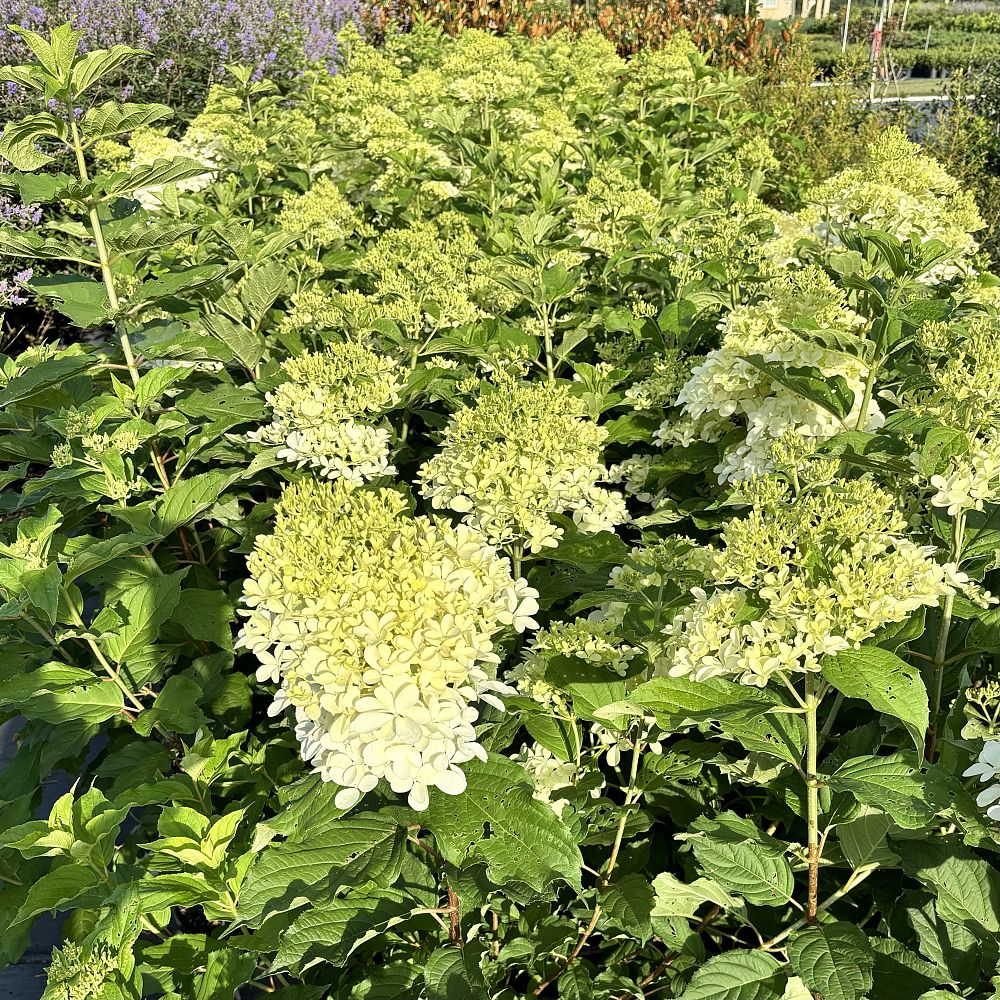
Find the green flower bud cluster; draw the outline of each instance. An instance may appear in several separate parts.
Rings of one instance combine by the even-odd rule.
[[[298,466],[316,468],[322,476],[331,479],[343,478],[358,483],[393,474],[395,470],[389,461],[391,433],[388,427],[375,427],[372,422],[398,402],[401,385],[399,367],[393,359],[379,355],[359,344],[348,342],[331,345],[321,353],[305,353],[281,365],[289,379],[265,396],[272,409],[272,423],[247,435],[252,442],[281,446],[277,456]]]
[[[579,528],[587,533],[611,529],[628,519],[623,496],[599,486],[609,475],[599,458],[607,432],[586,416],[586,405],[565,386],[553,382],[525,383],[506,373],[496,373],[493,383],[484,385],[475,405],[463,407],[452,417],[443,434],[441,449],[421,467],[418,476],[422,492],[437,509],[448,509],[465,515],[465,521],[483,532],[492,544],[527,547],[532,553],[556,545],[564,532],[548,518],[552,513],[570,513]]]

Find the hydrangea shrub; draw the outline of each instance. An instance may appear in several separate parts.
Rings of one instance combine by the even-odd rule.
[[[190,121],[175,126],[167,106],[101,100],[101,81],[143,57],[127,45],[85,53],[69,24],[46,35],[18,32],[32,59],[1,72],[41,103],[1,135],[3,310],[28,298],[74,331],[63,341],[12,334],[0,362],[0,711],[18,733],[0,797],[0,958],[17,963],[40,916],[57,914],[64,937],[47,970],[45,1000],[239,1000],[580,998],[584,1000],[932,1000],[1000,997],[1000,636],[995,588],[1000,542],[1000,286],[975,242],[982,223],[959,187],[900,131],[886,130],[863,162],[791,196],[778,164],[795,137],[746,102],[746,79],[711,65],[685,37],[627,62],[597,32],[529,39],[418,26],[376,48],[343,31],[338,72],[308,71],[278,87],[237,66]]]

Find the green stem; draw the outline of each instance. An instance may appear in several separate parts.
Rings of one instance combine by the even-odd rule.
[[[942,704],[944,669],[948,661],[947,653],[954,608],[954,594],[948,594],[944,600],[932,668],[932,675],[929,725],[925,743],[925,755],[928,761],[932,763],[936,756],[939,717]],[[951,561],[957,565],[961,557],[964,541],[966,512],[961,510],[953,519],[952,536]]]
[[[541,319],[543,330],[544,346],[547,378],[551,382],[555,377],[555,364],[553,354],[553,342],[549,314],[549,308],[547,304],[541,312]]]
[[[867,865],[854,870],[841,888],[837,890],[817,905],[816,913],[824,912],[877,870],[879,865]],[[770,950],[806,924],[809,920],[808,916],[796,921],[774,937],[762,943],[759,947],[764,950]]]
[[[124,697],[134,708],[141,712],[146,710],[146,706],[142,704],[121,677],[119,673],[106,657],[92,636],[87,632],[87,627],[67,590],[62,588],[63,596],[72,622],[83,631],[82,637],[101,666],[112,681],[118,686]],[[154,727],[168,744],[174,747],[178,742],[177,738],[159,723],[154,723]]]
[[[869,367],[865,383],[864,391],[856,425],[855,430],[863,430],[865,425],[867,412],[872,399],[876,375],[881,362],[873,357],[871,365]]]
[[[600,898],[610,883],[611,876],[615,868],[623,840],[631,805],[641,797],[641,791],[636,789],[636,783],[639,763],[642,755],[643,745],[641,741],[637,741],[634,748],[629,781],[610,856],[598,887],[598,898],[587,926],[578,940],[573,950],[555,973],[548,977],[532,991],[532,996],[538,996],[562,975],[578,957],[595,928],[603,911]]]
[[[117,316],[120,306],[102,225],[96,203],[90,197],[89,218],[98,255],[100,269],[108,297],[109,308],[116,315],[115,327],[125,358],[133,386],[138,385],[140,378],[137,365],[128,335],[122,322]],[[78,172],[82,183],[88,184],[90,179],[80,133],[75,120],[71,118],[69,122]],[[166,491],[170,485],[162,458],[154,443],[150,447],[153,464],[161,484]]]
[[[89,218],[98,255],[102,278],[107,291],[109,305],[113,313],[118,313],[120,305],[116,290],[108,252],[104,237],[103,230],[96,204],[90,198]],[[79,130],[75,120],[70,119],[71,136],[79,175],[84,184],[90,183],[90,179]],[[120,322],[116,318],[116,327],[133,384],[137,384],[139,380],[137,367],[129,339]]]
[[[808,923],[815,923],[818,910],[818,884],[820,857],[819,816],[820,810],[819,803],[818,754],[819,740],[817,718],[820,700],[815,689],[815,675],[808,671],[805,683],[805,713],[807,728],[807,742],[805,767],[807,792],[808,864],[808,891],[806,917]]]

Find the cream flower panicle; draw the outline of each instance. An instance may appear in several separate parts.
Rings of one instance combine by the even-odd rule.
[[[310,466],[327,479],[343,478],[359,483],[395,473],[389,461],[390,432],[386,427],[374,427],[371,422],[396,403],[401,385],[399,367],[393,359],[378,355],[357,343],[339,343],[318,354],[306,353],[282,364],[288,379],[265,397],[273,412],[272,423],[247,435],[252,442],[282,446],[277,456],[301,467]]]
[[[715,470],[720,482],[744,479],[774,471],[771,450],[775,441],[790,434],[820,442],[837,434],[843,426],[830,412],[774,379],[745,358],[752,356],[783,367],[810,367],[827,377],[840,376],[853,394],[855,402],[843,423],[872,430],[882,425],[884,419],[875,400],[869,400],[865,414],[860,413],[868,369],[857,357],[805,338],[795,327],[802,319],[845,336],[857,336],[865,321],[847,306],[845,295],[818,266],[782,273],[765,287],[766,297],[759,302],[736,307],[721,324],[722,343],[695,367],[677,397],[684,420],[679,424],[665,421],[656,437],[658,443],[687,445],[696,440],[717,440],[745,425],[744,439],[730,448]]]
[[[455,795],[466,787],[460,764],[487,756],[476,738],[477,700],[504,708],[499,696],[514,692],[494,676],[500,661],[493,642],[503,630],[536,628],[537,591],[512,576],[510,564],[472,527],[407,514],[405,497],[391,489],[361,489],[339,478],[332,485],[308,478],[287,488],[278,504],[274,533],[257,539],[243,593],[245,623],[238,641],[259,659],[258,680],[279,684],[271,714],[292,708],[304,758],[327,780],[343,786],[336,798],[338,807],[349,808],[382,779],[416,809],[426,808],[430,787]]]
[[[986,503],[991,503],[1000,498],[1000,442],[977,442],[972,453],[952,458],[945,473],[932,476],[929,483],[936,491],[930,501],[932,505],[946,509],[949,516],[955,516],[970,510],[983,511]]]
[[[716,554],[708,580],[713,589],[692,588],[693,601],[662,630],[667,640],[656,665],[657,673],[703,680],[720,675],[763,688],[775,674],[820,670],[822,658],[858,646],[887,625],[904,621],[920,608],[936,606],[941,598],[958,590],[953,570],[932,560],[933,549],[918,546],[904,536],[905,524],[888,493],[865,481],[839,481],[822,490],[792,498],[775,478],[747,483],[743,498],[753,505],[748,514],[729,523],[722,533],[723,548]]]
[[[978,777],[981,784],[989,784],[989,787],[983,789],[977,796],[977,804],[986,811],[987,817],[1000,822],[1000,760],[1000,740],[990,740],[985,743],[976,762],[963,772],[965,777]]]
[[[557,793],[575,784],[578,769],[575,763],[561,760],[550,751],[537,743],[524,747],[512,758],[526,770],[531,777],[534,785],[533,797],[537,800],[546,803],[560,818],[569,801]]]
[[[808,205],[797,217],[824,243],[836,242],[838,229],[863,225],[887,232],[901,240],[914,239],[921,243],[935,238],[954,251],[947,259],[935,265],[919,279],[926,284],[936,284],[967,272],[978,245],[971,234],[985,227],[971,191],[948,173],[942,164],[908,139],[902,129],[890,126],[870,147],[864,160],[821,183],[806,195]]]
[[[532,553],[558,544],[563,532],[548,518],[551,513],[569,513],[581,531],[591,533],[611,529],[629,519],[623,495],[598,485],[608,480],[608,471],[599,458],[608,432],[587,417],[584,402],[570,393],[569,387],[551,382],[525,383],[504,372],[497,372],[479,395],[475,405],[465,407],[454,414],[444,432],[441,449],[418,471],[422,492],[437,509],[447,509],[466,515],[465,521],[481,530],[492,544],[524,544]]]

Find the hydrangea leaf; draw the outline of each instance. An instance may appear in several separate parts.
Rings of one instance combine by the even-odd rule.
[[[898,842],[894,847],[902,857],[904,870],[923,884],[930,885],[937,894],[937,912],[941,919],[962,925],[980,936],[1000,934],[1000,873],[984,860],[962,845],[927,841]]]
[[[907,829],[919,829],[931,821],[939,807],[943,808],[947,803],[940,800],[939,790],[935,783],[927,781],[915,765],[912,755],[897,753],[884,757],[865,755],[851,758],[842,764],[827,781],[834,790],[850,792],[863,804],[882,809],[890,815],[898,825]]]
[[[813,991],[823,996],[825,1000],[860,1000],[872,986],[873,953],[864,932],[852,924],[845,922],[835,922],[830,924],[816,925],[804,928],[791,937],[788,948],[789,960],[794,970]]]
[[[151,125],[155,122],[172,117],[174,112],[168,106],[160,104],[147,104],[121,103],[110,101],[88,110],[84,115],[81,123],[84,136],[88,143],[118,135]]]
[[[788,367],[767,361],[761,357],[752,355],[741,358],[775,381],[819,406],[839,419],[845,418],[851,411],[854,405],[854,395],[847,380],[843,376],[836,374],[824,374],[818,369],[810,367]]]
[[[707,902],[731,912],[742,912],[745,908],[743,902],[732,895],[711,879],[698,878],[689,883],[684,883],[669,872],[663,872],[654,879],[653,884],[655,899],[651,915],[655,918],[682,917],[686,919],[693,917],[701,906]]]
[[[757,905],[778,906],[786,905],[794,893],[794,880],[790,864],[780,843],[757,828],[749,821],[729,812],[712,819],[703,817],[692,824],[689,839],[699,865],[709,879],[713,880],[726,891]]]
[[[82,864],[70,863],[54,869],[33,883],[15,918],[16,924],[29,921],[41,913],[65,909],[72,905],[79,906],[93,905],[103,899],[104,892],[98,890],[100,880],[96,870]]]
[[[268,846],[256,859],[244,882],[238,902],[239,920],[256,927],[267,917],[309,902],[330,897],[338,886],[370,883],[389,887],[398,877],[404,852],[405,830],[393,821],[374,814],[361,814],[338,820],[304,843],[285,843]]]
[[[478,949],[471,947],[448,947],[439,949],[430,956],[424,969],[424,983],[428,1000],[488,1000],[489,994],[478,961]]]
[[[558,818],[550,808],[532,797],[533,787],[529,776],[517,763],[492,754],[486,763],[475,760],[462,765],[469,785],[460,796],[452,796],[432,788],[426,826],[434,833],[444,858],[459,866],[470,861],[483,862],[493,883],[520,882],[541,893],[560,877],[579,890],[583,860],[575,836]]]
[[[918,758],[922,758],[924,739],[929,719],[928,695],[919,671],[886,649],[871,647],[856,649],[846,649],[834,656],[825,658],[822,665],[823,676],[835,688],[848,697],[866,701],[875,709],[900,720],[913,740],[917,750]]]
[[[172,574],[159,576],[145,580],[126,591],[119,602],[125,613],[125,623],[113,633],[103,635],[100,640],[104,653],[115,663],[126,664],[141,654],[148,645],[155,641],[159,627],[171,616],[179,601],[181,582],[188,571],[182,570]]]
[[[650,918],[654,900],[654,891],[647,878],[637,873],[628,873],[612,881],[602,895],[602,920],[605,926],[620,929],[645,943],[654,933]]]
[[[377,895],[358,895],[331,900],[321,906],[309,909],[296,919],[282,936],[271,971],[291,970],[297,974],[321,961],[340,967],[360,945],[404,919],[414,907],[414,902],[402,893],[391,889],[380,889]]]
[[[681,995],[681,1000],[781,1000],[785,979],[777,960],[762,951],[737,951],[714,957],[697,969],[687,988]]]

